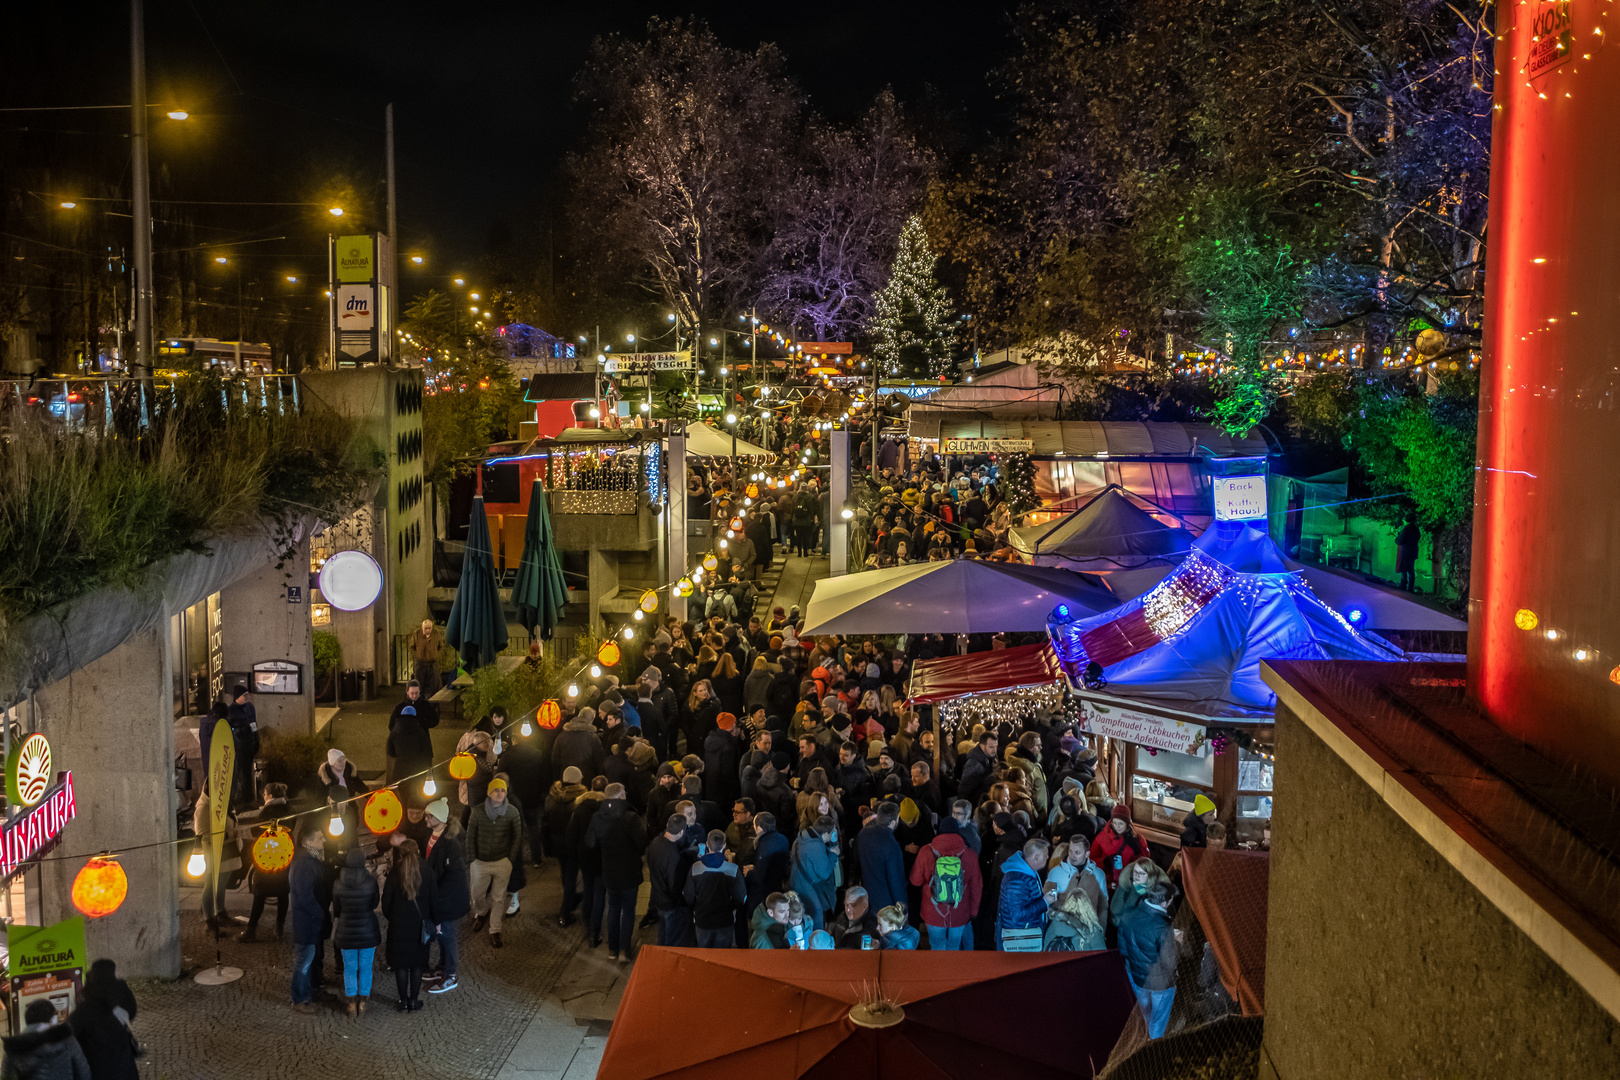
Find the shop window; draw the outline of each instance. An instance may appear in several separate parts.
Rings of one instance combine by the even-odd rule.
[[[1135,747],[1134,752],[1135,767],[1131,779],[1131,796],[1133,800],[1133,816],[1141,824],[1178,833],[1198,793],[1212,794],[1214,785],[1214,764],[1212,756],[1194,756],[1163,750],[1151,755],[1145,747]]]
[[[1269,826],[1272,814],[1272,794],[1274,761],[1263,755],[1239,747],[1238,794],[1236,805],[1236,821],[1232,823],[1236,836],[1236,845],[1252,847],[1260,845],[1264,838],[1264,832]]]

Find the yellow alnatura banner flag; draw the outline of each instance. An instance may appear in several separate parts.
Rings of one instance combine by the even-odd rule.
[[[234,774],[236,751],[233,732],[228,722],[221,718],[213,728],[207,772],[207,790],[209,798],[209,827],[211,851],[212,887],[217,887],[225,833],[231,798],[231,788]]]

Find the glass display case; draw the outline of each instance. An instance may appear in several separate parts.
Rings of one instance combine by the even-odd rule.
[[[1197,756],[1162,750],[1153,755],[1146,747],[1136,746],[1132,750],[1131,796],[1133,817],[1140,824],[1179,833],[1197,795],[1201,793],[1213,796],[1215,781],[1214,756],[1207,750]]]
[[[1236,805],[1235,844],[1241,846],[1259,846],[1264,842],[1272,814],[1272,794],[1274,759],[1269,755],[1238,748],[1238,787]]]

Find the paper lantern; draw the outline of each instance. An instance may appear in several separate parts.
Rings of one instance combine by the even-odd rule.
[[[475,775],[477,768],[476,760],[471,753],[462,752],[455,755],[449,763],[448,770],[452,778],[458,780],[466,780]]]
[[[647,589],[639,596],[638,605],[640,610],[646,613],[652,613],[657,611],[659,605],[659,601],[657,591],[653,589]]]
[[[1539,620],[1535,613],[1528,609],[1519,609],[1514,616],[1515,625],[1522,630],[1532,630],[1537,627]]]
[[[114,913],[124,903],[128,890],[127,875],[119,863],[109,856],[97,856],[90,859],[75,877],[71,890],[71,900],[77,910],[88,918],[101,918]]]
[[[745,490],[746,496],[750,498],[758,498],[760,490],[758,484],[750,483]]]
[[[711,552],[704,555],[702,561],[702,565],[705,570],[712,573],[718,569],[718,556]]]
[[[744,527],[744,523],[742,517],[733,517],[729,523],[729,528],[734,531],[741,532]]]
[[[368,797],[363,813],[363,820],[369,830],[376,835],[382,835],[393,832],[403,819],[403,805],[395,792],[386,788],[375,791]]]
[[[286,869],[292,862],[295,855],[294,841],[290,832],[285,827],[277,826],[260,834],[255,840],[251,848],[250,853],[254,866],[264,873],[276,873]]]
[[[605,667],[612,667],[618,664],[621,658],[621,650],[617,643],[610,640],[603,643],[598,650],[597,657],[599,663]]]
[[[561,722],[561,711],[559,703],[554,700],[547,700],[540,705],[537,711],[536,720],[541,728],[549,730],[557,729]]]
[[[681,595],[690,595],[694,587],[691,577],[683,577],[676,583],[676,588]]]

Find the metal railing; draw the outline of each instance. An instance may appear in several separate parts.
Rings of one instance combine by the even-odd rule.
[[[16,417],[26,412],[50,418],[70,429],[95,434],[144,431],[179,400],[181,382],[187,375],[158,375],[145,379],[121,376],[0,379],[0,431],[9,428]],[[219,381],[220,407],[227,412],[260,410],[281,414],[298,413],[300,406],[300,389],[295,375],[245,375],[225,378]]]

